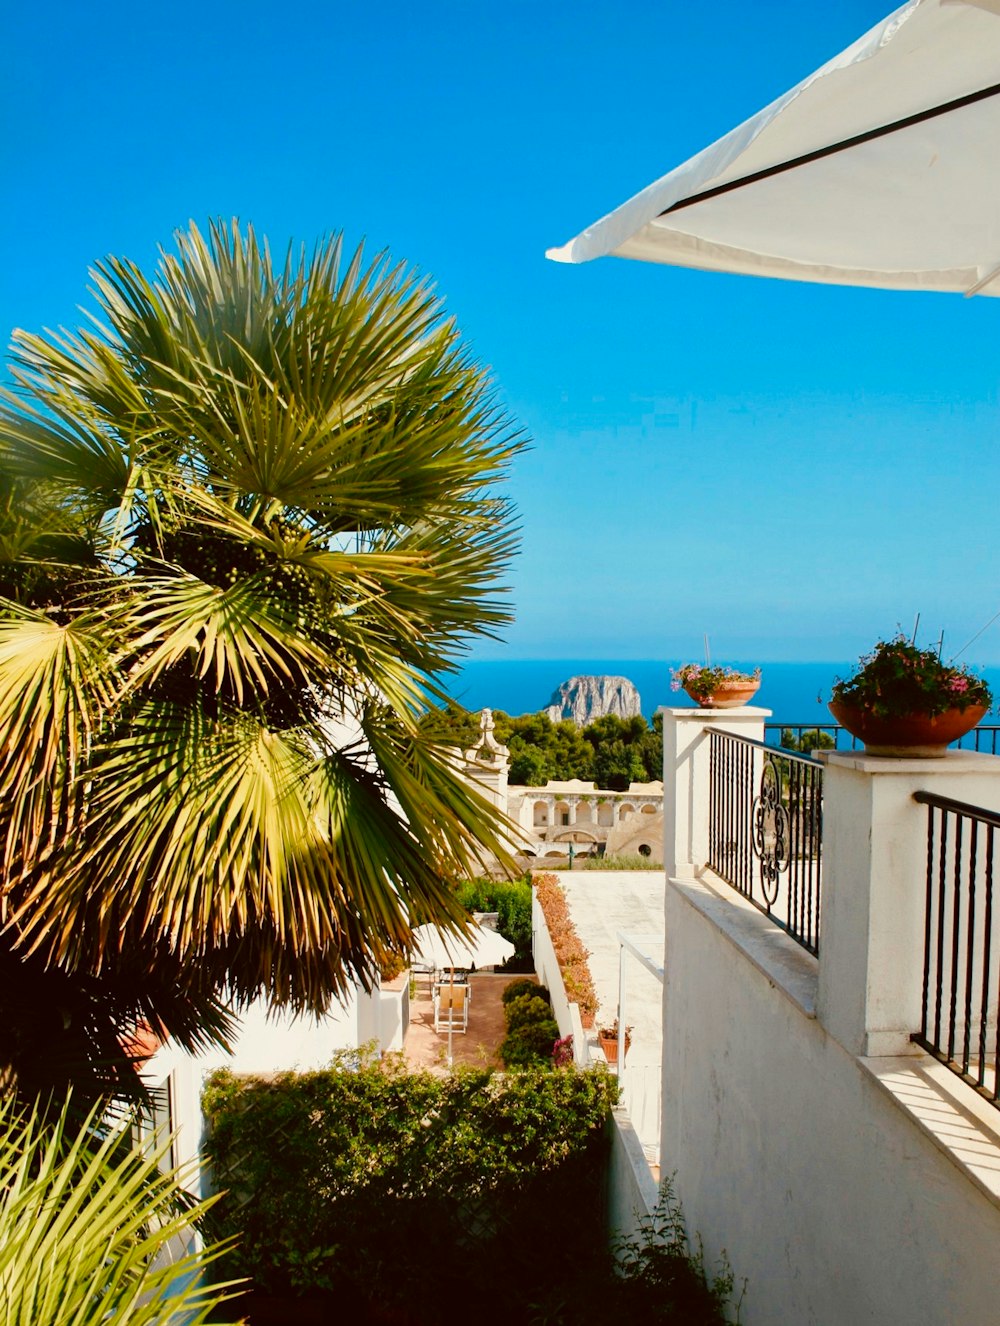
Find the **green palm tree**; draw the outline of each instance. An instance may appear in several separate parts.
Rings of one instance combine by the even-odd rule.
[[[353,980],[368,985],[380,964],[409,947],[413,927],[430,919],[451,928],[465,923],[449,882],[507,844],[503,819],[461,780],[446,749],[421,735],[417,718],[472,637],[493,634],[509,619],[502,582],[516,542],[511,512],[498,488],[522,443],[492,399],[486,374],[471,360],[427,285],[383,256],[366,266],[360,249],[345,260],[340,237],[276,263],[251,230],[234,224],[184,232],[151,281],[127,260],[109,259],[93,272],[99,315],[75,334],[15,335],[11,390],[0,393],[0,838],[3,887],[0,981],[18,1006],[18,982],[28,980],[54,1040],[120,1085],[129,1074],[107,1056],[138,1016],[189,1044],[225,1036],[226,1008],[264,993],[277,1004],[320,1012]],[[14,1007],[10,1032],[0,1032],[0,1066],[35,1083],[52,1057]]]

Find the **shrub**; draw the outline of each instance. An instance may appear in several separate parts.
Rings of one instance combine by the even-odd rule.
[[[507,1005],[514,999],[525,994],[535,995],[551,1003],[550,993],[546,987],[527,977],[522,977],[511,981],[505,986],[501,996],[503,1004]]]
[[[691,1250],[680,1206],[674,1192],[672,1178],[661,1180],[658,1200],[650,1216],[643,1218],[635,1235],[619,1238],[615,1247],[619,1270],[617,1305],[624,1316],[641,1315],[647,1320],[703,1326],[725,1326],[727,1306],[731,1301],[735,1283],[734,1276],[724,1253],[718,1271],[710,1277],[704,1265],[704,1255],[699,1239],[695,1250]]]
[[[501,1043],[498,1049],[499,1057],[507,1068],[526,1066],[540,1066],[553,1067],[552,1055],[555,1044],[561,1037],[557,1021],[550,1017],[512,1026],[508,1035]]]
[[[257,1289],[268,1294],[329,1292],[335,1321],[355,1304],[354,1320],[364,1320],[374,1298],[385,1317],[419,1323],[440,1320],[443,1286],[467,1318],[481,1322],[526,1322],[553,1282],[570,1282],[584,1261],[605,1259],[601,1192],[606,1123],[618,1086],[607,1073],[524,1069],[502,1076],[465,1068],[446,1077],[406,1073],[397,1061],[359,1064],[343,1055],[324,1072],[241,1079],[226,1070],[212,1075],[202,1101],[211,1128],[207,1146],[221,1198],[222,1232],[240,1238],[227,1269],[252,1276]],[[483,1276],[483,1266],[516,1268],[516,1273]]]
[[[401,955],[390,954],[383,959],[379,966],[380,979],[385,982],[392,981],[406,969],[407,963]]]
[[[553,1017],[551,1005],[544,999],[532,994],[526,993],[505,1004],[505,1019],[508,1030],[512,1032],[517,1028],[541,1021],[550,1021]]]
[[[555,875],[532,875],[532,881],[545,921],[562,975],[562,982],[570,999],[580,1006],[580,1017],[585,1026],[594,1026],[594,1015],[597,1011],[597,996],[588,961],[589,954],[584,947],[569,914],[569,907],[562,886]]]
[[[558,1039],[553,1046],[552,1053],[553,1064],[557,1068],[569,1067],[574,1061],[574,1036],[570,1034],[565,1037]]]
[[[587,960],[589,955],[579,938],[570,917],[564,891],[556,877],[551,874],[534,874],[531,880],[543,912],[569,998],[578,1004],[584,1028],[591,1027],[599,1004]]]
[[[515,956],[509,960],[508,966],[524,968],[526,962],[531,969],[532,954],[531,885],[527,879],[511,881],[481,878],[461,882],[456,891],[459,902],[469,912],[496,912],[498,933],[515,945]]]

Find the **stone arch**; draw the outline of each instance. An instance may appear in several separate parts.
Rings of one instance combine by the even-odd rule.
[[[590,801],[582,800],[578,802],[576,810],[576,822],[580,824],[591,824],[593,821],[593,811]]]
[[[612,827],[614,823],[614,804],[609,800],[604,800],[599,803],[597,810],[597,824],[601,827]]]
[[[562,800],[555,803],[553,822],[555,825],[565,827],[570,825],[571,821],[571,813],[569,803]]]
[[[627,802],[621,805],[618,818],[620,823],[624,821],[635,813],[635,807]]]
[[[647,803],[641,807],[640,813],[643,815],[653,815],[657,813],[656,807],[652,803]]]
[[[534,826],[547,826],[549,823],[549,808],[548,803],[541,801],[535,801],[533,809],[533,822]]]

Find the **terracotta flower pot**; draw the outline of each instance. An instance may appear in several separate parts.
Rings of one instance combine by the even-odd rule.
[[[609,1064],[616,1064],[618,1057],[618,1039],[617,1034],[609,1036],[599,1032],[598,1037],[600,1046]],[[626,1032],[624,1049],[626,1056],[631,1043],[631,1034]]]
[[[951,709],[933,716],[922,713],[893,717],[879,717],[870,710],[854,707],[833,699],[828,705],[837,722],[862,741],[868,754],[901,758],[938,758],[944,756],[949,745],[973,729],[989,710],[986,705],[970,705],[963,710]]]
[[[746,705],[760,687],[760,681],[734,681],[721,682],[708,697],[701,697],[685,686],[687,693],[700,707],[713,709],[739,707]]]

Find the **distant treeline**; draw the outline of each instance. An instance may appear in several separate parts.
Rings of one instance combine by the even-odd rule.
[[[582,729],[570,720],[554,722],[542,713],[513,717],[501,711],[494,711],[495,739],[511,750],[510,784],[540,787],[550,780],[581,779],[611,790],[626,790],[631,782],[648,782],[662,779],[662,718],[658,713],[650,726],[642,716],[626,719],[605,715]],[[465,750],[474,746],[480,735],[480,715],[451,702],[445,708],[431,708],[421,721],[421,728],[428,737]]]

